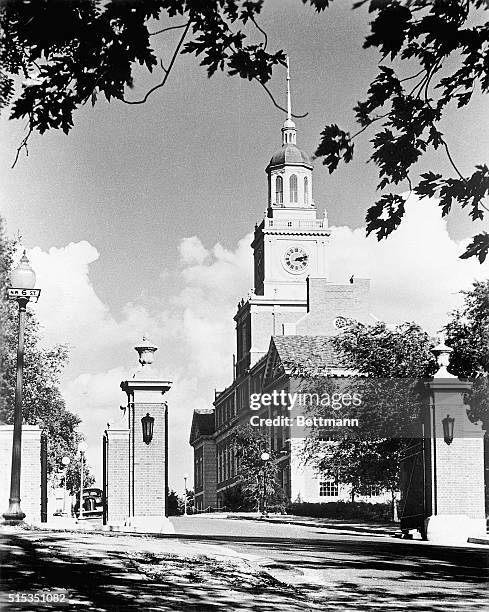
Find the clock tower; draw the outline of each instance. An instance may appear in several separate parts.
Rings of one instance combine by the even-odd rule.
[[[296,323],[307,311],[307,277],[327,279],[327,250],[330,233],[326,213],[323,218],[318,218],[317,208],[313,198],[313,167],[309,156],[297,147],[296,140],[297,132],[291,111],[290,76],[287,58],[287,117],[282,128],[282,146],[271,158],[266,169],[268,184],[268,205],[264,219],[256,226],[252,246],[254,254],[254,287],[247,301],[241,300],[235,318],[237,325],[237,353],[236,372],[238,376],[243,372],[267,351],[270,336],[284,334],[287,325]]]

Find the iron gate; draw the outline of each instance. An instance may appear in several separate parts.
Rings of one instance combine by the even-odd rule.
[[[411,441],[401,455],[400,464],[400,488],[401,492],[400,509],[400,526],[402,531],[406,533],[410,530],[415,529],[419,530],[424,540],[426,536],[425,529],[425,519],[428,515],[428,510],[426,500],[426,446],[424,438],[418,438]]]

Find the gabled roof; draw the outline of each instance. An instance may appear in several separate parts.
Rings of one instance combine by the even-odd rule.
[[[344,370],[345,365],[337,351],[335,350],[330,336],[305,336],[291,335],[289,336],[274,336],[271,340],[269,355],[276,353],[285,372],[290,375],[302,376],[325,375],[332,374],[333,370]]]
[[[190,436],[190,442],[191,446],[196,440],[202,436],[210,436],[214,434],[215,430],[215,414],[213,409],[202,409],[198,410],[194,410]]]

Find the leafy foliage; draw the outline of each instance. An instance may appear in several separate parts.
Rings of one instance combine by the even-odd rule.
[[[452,312],[450,321],[445,327],[447,344],[453,348],[453,352],[451,356],[451,370],[457,375],[463,377],[478,377],[489,373],[489,280],[487,281],[475,281],[472,288],[461,292],[464,297],[464,303],[460,308]]]
[[[43,133],[50,129],[72,130],[74,112],[89,101],[94,105],[101,96],[133,104],[143,104],[153,92],[165,85],[177,56],[182,53],[196,55],[210,77],[219,70],[261,84],[278,107],[266,86],[274,68],[286,60],[283,51],[268,52],[267,35],[257,22],[265,0],[76,0],[68,2],[57,0],[40,0],[26,3],[6,1],[0,9],[0,107],[11,107],[11,118],[28,118],[28,133],[19,146],[14,164],[33,130]],[[372,148],[370,159],[378,168],[380,189],[392,188],[406,182],[411,192],[439,197],[442,215],[448,215],[454,203],[466,209],[472,220],[481,220],[487,211],[485,203],[489,187],[489,169],[480,163],[471,174],[464,175],[455,164],[440,126],[448,105],[454,101],[459,109],[469,104],[476,88],[486,95],[489,89],[489,23],[484,20],[489,4],[482,0],[358,0],[352,8],[366,7],[373,16],[363,47],[377,49],[381,56],[378,75],[372,80],[365,99],[353,108],[360,130],[353,134],[333,124],[324,126],[316,152],[331,173],[336,170],[341,160],[347,163],[353,158],[355,138],[375,123],[382,122],[371,140]],[[392,192],[381,195],[367,213],[367,232],[383,239],[398,227],[404,211],[403,196]],[[443,150],[453,168],[455,177],[426,172],[414,187],[410,175],[423,155],[431,148]],[[140,99],[126,99],[127,90],[134,86],[133,68],[136,64],[145,67],[149,72],[162,71],[162,78]],[[153,44],[153,37],[162,34],[170,37],[169,30],[180,32],[169,63],[161,61]],[[486,232],[475,235],[462,257],[477,257],[482,263],[489,252],[489,238]],[[332,0],[301,0],[320,13],[330,6]],[[417,72],[401,77],[397,71],[417,65]],[[149,25],[155,21],[167,26],[155,31]],[[15,93],[16,81],[23,81],[19,93]]]
[[[486,94],[489,90],[489,23],[475,24],[482,19],[489,5],[481,0],[413,0],[405,3],[400,0],[364,0],[354,4],[355,9],[366,4],[375,16],[370,24],[371,32],[365,39],[364,46],[378,49],[382,57],[378,74],[369,87],[366,99],[358,102],[354,110],[361,129],[353,135],[335,125],[325,126],[316,153],[332,173],[341,159],[347,163],[352,159],[354,139],[375,122],[383,122],[373,137],[371,159],[379,170],[379,190],[406,182],[410,190],[421,196],[437,196],[443,215],[447,215],[455,203],[466,209],[472,220],[482,220],[488,209],[484,203],[489,191],[489,170],[485,164],[477,165],[472,175],[463,175],[453,161],[446,139],[439,126],[447,106],[455,100],[458,108],[468,105],[476,88]],[[367,234],[375,232],[379,240],[387,236],[399,226],[404,210],[403,196],[392,192],[383,195],[367,211]],[[417,185],[412,185],[410,173],[429,148],[444,150],[457,176],[447,177],[431,172],[424,174]],[[461,258],[476,256],[483,263],[489,251],[489,238],[486,232],[475,236]],[[413,63],[419,64],[411,75],[401,78],[394,68],[412,67]],[[455,63],[457,69],[447,68]],[[392,66],[386,65],[390,58]]]
[[[168,503],[167,512],[168,516],[176,516],[184,514],[184,499],[180,496],[173,490],[169,490],[167,499]]]
[[[344,354],[352,368],[366,376],[382,378],[423,378],[433,375],[437,368],[435,358],[431,352],[433,341],[427,333],[416,323],[408,322],[391,329],[383,321],[370,326],[356,324],[346,327],[342,334],[333,339],[337,350]]]
[[[470,377],[474,379],[473,389],[469,402],[471,409],[468,415],[475,421],[481,420],[485,430],[489,430],[489,285],[489,281],[475,281],[472,288],[461,292],[464,296],[464,303],[460,308],[451,313],[451,319],[444,329],[447,343],[453,350],[450,361],[451,372],[461,377]]]
[[[13,102],[11,118],[28,117],[30,129],[42,133],[49,129],[61,129],[67,134],[73,126],[73,112],[88,101],[95,104],[100,94],[107,99],[125,100],[126,89],[133,87],[133,67],[136,63],[152,72],[159,62],[151,42],[150,21],[163,17],[180,20],[176,24],[172,21],[168,28],[191,30],[193,38],[182,47],[184,35],[174,51],[201,56],[201,65],[205,66],[209,76],[220,70],[265,83],[270,79],[273,66],[284,61],[284,54],[280,51],[269,55],[263,43],[246,45],[246,36],[240,29],[232,30],[235,25],[245,26],[260,13],[263,0],[216,0],[204,2],[200,0],[132,0],[103,2],[99,0],[64,2],[57,0],[42,0],[28,3],[5,2],[0,10],[0,26],[3,32],[0,42],[0,62],[5,69],[0,75],[0,106],[6,106],[11,102],[15,77],[23,77],[22,90]]]
[[[277,478],[278,470],[277,460],[280,458],[280,454],[270,449],[268,437],[255,428],[248,425],[238,427],[234,432],[233,436],[238,462],[238,475],[243,496],[243,505],[262,509],[285,508],[286,498]],[[261,455],[264,451],[270,454],[270,459],[266,461],[261,460]]]
[[[314,462],[322,475],[351,486],[353,494],[367,494],[370,487],[374,486],[384,490],[397,491],[399,475],[399,459],[406,443],[406,435],[420,411],[420,398],[417,380],[433,375],[437,368],[435,359],[431,351],[434,341],[416,323],[405,323],[393,329],[380,322],[370,326],[355,323],[344,329],[342,333],[333,339],[335,347],[352,370],[356,371],[360,376],[347,379],[319,379],[307,381],[308,390],[331,395],[335,392],[358,393],[362,399],[358,407],[349,406],[335,412],[337,418],[358,418],[359,429],[346,437],[336,431],[317,430],[305,446],[305,459]],[[329,418],[333,415],[313,406],[313,413]],[[329,441],[325,441],[325,433],[329,435]]]
[[[59,377],[68,358],[67,346],[59,345],[47,348],[42,346],[39,325],[33,310],[28,307],[26,315],[25,340],[25,357],[23,385],[23,418],[25,423],[38,425],[48,434],[48,473],[54,481],[60,481],[63,467],[60,459],[65,455],[71,458],[67,480],[69,490],[74,491],[79,488],[79,459],[76,458],[77,446],[82,437],[77,430],[81,418],[66,409],[59,387]],[[16,302],[7,300],[5,294],[8,278],[13,262],[16,242],[6,238],[2,226],[0,238],[0,258],[2,265],[0,272],[0,318],[2,333],[2,341],[0,351],[1,368],[0,381],[0,422],[11,424],[13,419],[16,373],[16,357],[18,337],[18,307]],[[86,486],[94,482],[93,476],[86,472]]]

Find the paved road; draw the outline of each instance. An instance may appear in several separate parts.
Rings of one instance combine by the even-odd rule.
[[[112,610],[124,612],[163,610],[200,612],[207,610],[261,612],[346,611],[398,611],[475,612],[489,609],[488,587],[489,549],[482,547],[438,547],[428,543],[397,540],[387,535],[357,526],[321,528],[202,517],[172,518],[177,532],[175,536],[158,538],[121,535],[45,533],[34,531],[3,536],[2,582],[5,589],[36,589],[66,586],[79,598],[71,606],[13,607],[12,610]],[[202,559],[189,565],[185,558],[198,554],[210,556],[238,554],[259,564],[277,578],[297,586],[289,592],[277,583],[258,580],[229,565],[212,564]],[[165,557],[166,561],[156,578],[146,571],[140,555],[143,550],[145,555]]]
[[[405,610],[456,611],[489,610],[489,549],[485,547],[442,547],[423,542],[399,540],[387,535],[371,535],[359,526],[357,533],[344,534],[342,529],[329,529],[199,517],[179,517],[172,520],[176,530],[185,540],[197,538],[200,542],[219,543],[239,552],[256,556],[264,567],[272,571],[276,577],[301,586],[314,599],[318,599],[330,610]]]

